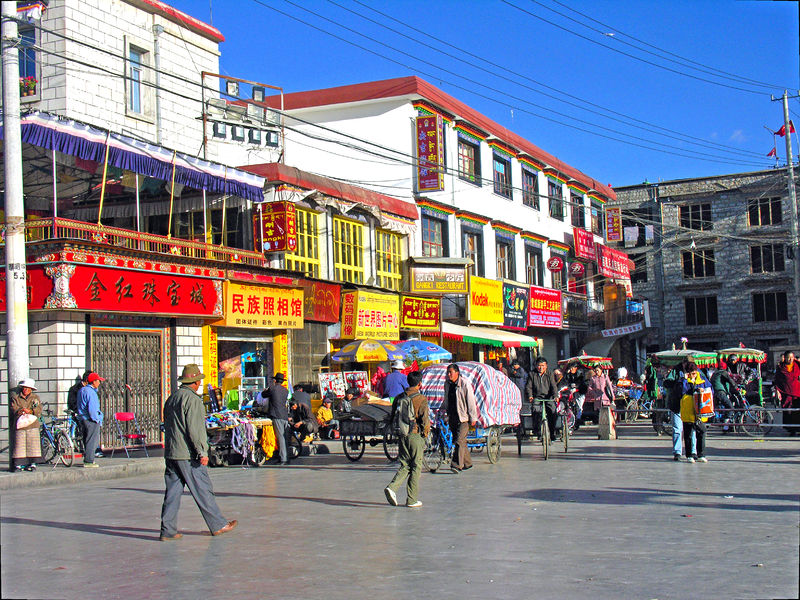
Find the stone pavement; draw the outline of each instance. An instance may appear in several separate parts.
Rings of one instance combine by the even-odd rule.
[[[213,468],[212,477],[223,514],[240,522],[238,529],[217,539],[209,536],[191,498],[185,494],[179,522],[184,539],[164,543],[157,541],[163,482],[161,472],[114,480],[97,480],[48,487],[9,489],[0,494],[0,543],[2,547],[0,598],[196,598],[200,597],[301,598],[645,598],[797,598],[798,583],[800,439],[710,436],[707,465],[672,462],[669,439],[656,437],[645,425],[621,428],[622,440],[598,441],[592,427],[580,431],[566,455],[558,444],[549,461],[542,461],[539,447],[527,444],[518,458],[514,438],[504,438],[504,453],[499,463],[490,465],[483,454],[474,455],[476,468],[460,474],[423,474],[421,488],[422,509],[390,508],[381,492],[395,471],[378,449],[370,449],[359,463],[349,463],[335,444],[333,454],[302,458],[289,468]]]

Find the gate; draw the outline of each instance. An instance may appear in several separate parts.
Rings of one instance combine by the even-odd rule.
[[[160,424],[162,419],[162,384],[163,372],[162,361],[164,332],[160,330],[144,329],[106,329],[92,328],[92,369],[106,379],[99,389],[101,406],[105,416],[101,434],[101,443],[103,447],[119,446],[113,416],[114,412],[134,412],[140,427],[151,443],[161,442]]]

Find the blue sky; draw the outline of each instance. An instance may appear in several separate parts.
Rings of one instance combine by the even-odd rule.
[[[221,46],[221,72],[226,75],[265,82],[295,92],[416,74],[591,176],[613,186],[770,168],[776,163],[765,155],[773,148],[773,137],[764,126],[776,131],[784,121],[781,103],[769,100],[788,88],[791,97],[800,88],[798,58],[798,6],[796,2],[675,0],[657,2],[640,0],[444,0],[432,2],[349,0],[168,0],[169,4],[220,29],[227,39]],[[800,100],[790,100],[791,117],[800,124]],[[777,137],[779,161],[785,165],[784,141]]]

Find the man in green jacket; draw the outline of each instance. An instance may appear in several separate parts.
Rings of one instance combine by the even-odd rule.
[[[196,363],[185,366],[180,380],[181,387],[168,398],[164,406],[165,442],[165,483],[166,487],[162,509],[160,541],[177,540],[183,536],[177,530],[177,517],[184,486],[188,488],[213,536],[217,536],[232,530],[237,524],[236,520],[227,521],[222,515],[216,502],[208,471],[208,442],[205,424],[205,407],[197,392],[204,377]]]

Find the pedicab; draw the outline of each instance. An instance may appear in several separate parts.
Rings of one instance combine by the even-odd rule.
[[[583,353],[583,354],[558,361],[558,366],[565,372],[570,364],[577,363],[579,367],[590,371],[599,366],[605,370],[613,369],[612,358],[594,355],[590,355]],[[530,403],[526,403],[524,410],[527,414],[523,415],[523,420],[520,427],[522,430],[518,436],[518,446],[521,453],[521,439],[533,432],[534,426]],[[582,417],[581,422],[588,421],[598,422],[598,414],[594,409],[593,404],[584,404],[582,408]]]
[[[744,406],[738,407],[742,410],[733,410],[730,419],[737,424],[737,430],[753,437],[761,436],[770,432],[774,421],[774,416],[766,409],[764,401],[761,365],[767,361],[767,352],[752,348],[740,347],[733,347],[716,351],[721,361],[729,362],[731,356],[736,356],[739,361],[747,365],[751,374],[738,382]],[[734,373],[734,379],[739,375]]]
[[[468,433],[467,444],[472,452],[481,452],[485,447],[489,463],[496,463],[501,457],[501,435],[505,427],[518,425],[522,400],[518,388],[505,374],[490,366],[479,362],[466,361],[457,363],[460,374],[472,387],[477,402],[478,416],[476,427]],[[426,367],[422,372],[421,392],[429,402],[432,426],[431,434],[426,441],[424,460],[428,469],[433,472],[446,460],[450,458],[453,448],[453,442],[446,419],[446,401],[444,393],[448,365],[437,364]]]

